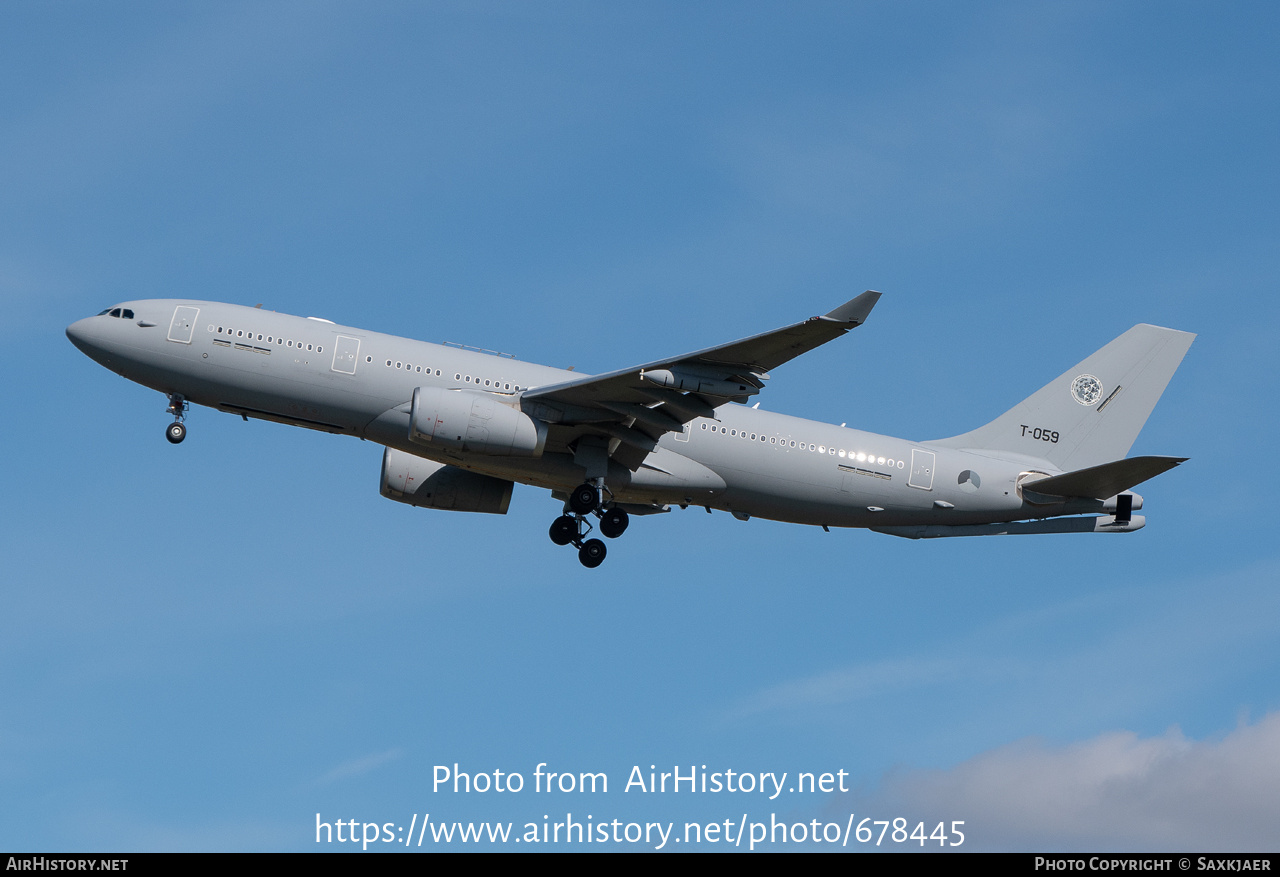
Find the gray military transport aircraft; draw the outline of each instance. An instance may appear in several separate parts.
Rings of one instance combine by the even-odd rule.
[[[1129,489],[1183,462],[1185,457],[1125,456],[1195,337],[1191,333],[1138,324],[989,424],[955,437],[913,442],[748,407],[778,366],[863,324],[881,295],[870,290],[824,315],[738,341],[595,376],[527,363],[477,348],[432,344],[244,306],[188,300],[146,300],[121,303],[66,328],[71,342],[100,365],[169,397],[167,440],[181,443],[190,402],[231,413],[375,441],[385,446],[380,489],[385,497],[419,507],[505,514],[516,482],[549,489],[565,508],[549,529],[552,542],[577,547],[581,564],[596,568],[606,556],[605,542],[589,537],[594,517],[603,536],[620,537],[631,517],[691,506],[728,511],[741,520],[754,517],[828,527],[858,527],[909,538],[1008,534],[1132,532],[1144,526],[1141,497]]]

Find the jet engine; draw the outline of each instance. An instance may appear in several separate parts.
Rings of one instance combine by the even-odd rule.
[[[447,390],[440,388],[419,387],[414,390],[410,421],[409,438],[416,443],[457,450],[494,455],[531,457],[541,456],[547,438],[547,425],[500,401],[494,394],[467,390]]]
[[[388,447],[384,453],[380,491],[384,497],[417,507],[497,514],[507,514],[513,488],[513,482],[473,472],[411,455]]]

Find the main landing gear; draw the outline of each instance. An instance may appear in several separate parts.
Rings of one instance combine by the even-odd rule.
[[[571,493],[567,505],[572,514],[564,514],[552,523],[549,533],[551,540],[558,545],[575,545],[579,550],[579,560],[587,568],[597,568],[603,561],[607,552],[605,543],[599,539],[585,539],[592,529],[588,516],[595,515],[599,520],[600,533],[608,538],[617,538],[625,531],[629,523],[629,517],[626,511],[611,503],[606,507],[602,500],[603,486],[584,483]]]
[[[174,416],[175,421],[166,428],[166,439],[172,444],[179,444],[186,438],[187,430],[184,423],[185,415],[188,405],[184,397],[178,394],[170,394],[168,398],[170,403],[166,411]]]

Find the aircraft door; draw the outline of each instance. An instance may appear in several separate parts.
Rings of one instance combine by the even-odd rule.
[[[359,339],[341,335],[336,335],[334,356],[331,370],[347,374],[355,374],[357,365],[360,343]]]
[[[936,454],[933,452],[916,449],[912,449],[911,474],[908,482],[909,486],[925,490],[931,490],[934,473]]]
[[[199,312],[199,308],[184,306],[178,306],[172,319],[167,338],[171,341],[187,344],[191,343],[195,322]]]

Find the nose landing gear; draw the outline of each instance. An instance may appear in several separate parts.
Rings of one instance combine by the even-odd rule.
[[[166,428],[166,439],[172,444],[179,444],[185,439],[187,432],[184,422],[186,412],[188,405],[184,397],[178,394],[169,394],[169,405],[166,411],[174,416],[175,421]]]
[[[570,494],[566,512],[552,523],[548,534],[556,545],[575,545],[579,550],[579,560],[587,568],[597,568],[605,558],[608,549],[601,539],[585,539],[592,529],[588,516],[594,514],[600,521],[600,533],[608,538],[617,538],[625,531],[629,523],[629,516],[625,510],[611,503],[602,503],[602,493],[606,491],[603,485],[583,483]]]

